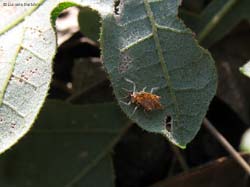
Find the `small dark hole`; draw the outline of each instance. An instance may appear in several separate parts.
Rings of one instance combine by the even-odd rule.
[[[69,15],[69,12],[67,11],[63,11],[65,12],[60,13],[58,17],[60,20],[60,18],[64,18]]]
[[[168,115],[167,115],[165,119],[165,127],[168,132],[171,132],[172,121],[172,117]]]
[[[172,120],[171,116],[167,116],[165,120],[165,122],[166,124],[171,122]]]
[[[165,126],[166,130],[169,132],[171,132],[171,123],[167,123]]]
[[[114,13],[117,15],[119,15],[119,10],[120,0],[116,0],[115,2],[114,9]]]

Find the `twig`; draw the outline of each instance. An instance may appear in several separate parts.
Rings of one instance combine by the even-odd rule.
[[[187,164],[185,159],[183,157],[179,149],[179,148],[174,145],[171,144],[172,151],[173,151],[180,165],[183,170],[184,171],[188,171],[189,169],[188,164]]]
[[[228,10],[229,12],[238,0],[228,0],[219,12],[215,14],[205,27],[199,34],[197,37],[199,42],[203,41],[203,40],[217,25],[228,12]]]
[[[209,131],[220,143],[229,153],[247,173],[249,176],[250,174],[250,167],[249,165],[241,156],[232,146],[223,136],[211,123],[206,117],[203,122],[204,125]]]

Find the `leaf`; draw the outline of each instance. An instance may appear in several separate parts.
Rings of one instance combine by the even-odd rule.
[[[184,0],[186,1],[182,1],[182,7],[183,5],[186,9],[191,10],[195,12],[201,12],[203,8],[205,5],[205,0],[196,1],[192,0]]]
[[[177,17],[177,12],[180,1],[176,0],[130,0],[128,1],[120,1],[119,11],[119,15],[110,14],[104,17],[101,39],[102,51],[104,63],[111,80],[115,95],[123,111],[134,121],[141,127],[146,130],[152,132],[160,133],[168,137],[171,142],[181,147],[185,147],[187,143],[193,139],[199,128],[208,108],[209,103],[214,95],[216,90],[216,74],[213,59],[207,51],[199,47],[192,34]],[[147,91],[154,87],[160,87],[155,93],[161,97],[161,102],[165,110],[157,110],[150,112],[144,112],[142,108],[133,115],[135,105],[127,106],[120,101],[127,102],[130,100],[123,98],[129,94],[124,89],[132,90],[133,85],[125,81],[125,77],[135,82],[138,92],[147,86]],[[166,125],[166,120],[170,117],[174,120],[170,130]]]
[[[221,21],[216,24],[216,26],[207,36],[204,40],[204,45],[209,46],[210,46],[219,40],[224,36],[230,32],[233,28],[237,26],[241,21],[246,20],[250,21],[250,1],[248,0],[244,0],[236,1],[234,0],[235,2],[226,13],[222,17]],[[224,0],[220,0],[221,6],[218,12],[217,12],[213,15],[213,19],[216,19],[216,16],[221,13],[219,12],[227,2],[228,4],[229,2]],[[215,7],[219,2],[214,1],[211,5],[211,6]],[[211,12],[207,10],[207,11],[203,13],[206,14],[211,15]],[[212,22],[213,20],[209,21]],[[224,2],[224,4],[221,3]]]
[[[101,24],[100,21],[100,17],[98,13],[98,12],[91,10],[93,9],[87,8],[82,8],[79,13],[78,20],[79,21],[80,31],[85,35],[95,41],[98,41],[99,37]]]
[[[127,129],[129,121],[116,104],[112,103],[81,106],[72,105],[57,101],[48,101],[43,109],[30,133],[10,150],[1,156],[0,161],[0,186],[8,187],[15,186],[57,187],[68,186],[96,186],[109,187],[114,186],[113,182],[114,176],[110,154],[112,148],[119,139],[123,132]]]
[[[213,0],[201,14],[196,16],[187,15],[186,13],[182,14],[182,17],[195,32],[197,33],[199,41],[202,41],[202,44],[206,46],[210,46],[221,39],[233,29],[238,24],[242,21],[246,20],[250,21],[250,0],[239,0],[241,1],[233,0]],[[194,22],[189,21],[190,19]]]
[[[250,78],[250,61],[248,62],[243,66],[239,68],[240,72],[246,76]]]
[[[27,132],[35,119],[44,101],[50,83],[52,71],[52,60],[56,50],[56,42],[55,33],[51,24],[63,9],[77,4],[83,6],[88,6],[99,11],[102,16],[112,11],[112,0],[103,1],[97,0],[76,0],[68,2],[49,0],[33,0],[28,3],[33,3],[30,7],[21,2],[8,2],[6,7],[3,1],[3,6],[0,7],[0,17],[1,21],[0,26],[0,108],[0,153],[6,150]]]
[[[241,138],[241,140],[239,148],[241,152],[243,152],[250,153],[250,129],[248,128],[244,133]]]

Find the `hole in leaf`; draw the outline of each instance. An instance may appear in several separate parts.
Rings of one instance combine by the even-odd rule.
[[[171,132],[172,124],[173,121],[171,116],[169,115],[167,115],[165,119],[165,127],[168,132]]]
[[[61,18],[66,18],[64,17],[68,16],[69,12],[65,11],[61,12],[58,16],[59,20]]]
[[[115,0],[114,9],[114,13],[117,15],[119,15],[119,12],[120,0]]]

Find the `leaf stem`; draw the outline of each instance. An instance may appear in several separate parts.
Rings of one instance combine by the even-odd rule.
[[[249,176],[250,174],[250,167],[249,165],[242,157],[223,136],[211,123],[206,117],[203,122],[203,123],[205,127],[218,141],[229,153],[238,163],[247,173]]]
[[[232,8],[237,2],[239,0],[228,0],[225,4],[221,9],[221,10],[216,13],[211,19],[201,32],[198,34],[197,38],[199,42],[202,42],[207,36],[218,24],[223,18]]]

